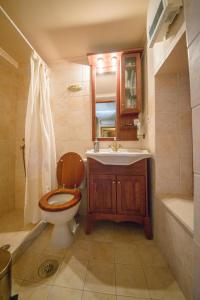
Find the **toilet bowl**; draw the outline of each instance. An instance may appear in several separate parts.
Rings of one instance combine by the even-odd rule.
[[[58,189],[53,190],[42,197],[39,202],[39,206],[41,210],[42,219],[45,221],[54,225],[52,235],[52,242],[57,248],[61,248],[69,246],[72,242],[73,238],[72,230],[73,222],[75,225],[74,217],[77,213],[80,205],[81,197],[81,193],[78,188],[83,180],[84,174],[84,164],[82,158],[78,154],[73,152],[70,152],[63,155],[59,161],[57,167],[57,171]]]

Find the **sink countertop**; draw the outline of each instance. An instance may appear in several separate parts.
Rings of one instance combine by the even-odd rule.
[[[124,149],[122,148],[117,151],[113,151],[112,149],[108,148],[106,149],[100,149],[99,152],[94,152],[94,149],[93,149],[86,151],[86,157],[88,158],[92,158],[98,161],[103,164],[108,165],[129,165],[143,159],[151,157],[151,155],[149,151],[144,149],[134,149],[128,148],[130,149]]]

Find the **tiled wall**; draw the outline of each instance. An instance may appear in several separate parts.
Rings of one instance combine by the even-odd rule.
[[[54,125],[56,142],[57,160],[65,153],[71,151],[79,153],[84,159],[86,150],[93,148],[92,135],[92,107],[90,85],[90,70],[89,66],[63,61],[50,66],[50,81],[51,103]],[[121,143],[124,148],[129,148],[133,147],[138,148],[142,146],[145,147],[145,140],[141,141],[123,141]],[[87,200],[87,196],[86,189],[82,190],[83,197],[82,197],[80,213],[82,214],[86,214]],[[67,87],[71,84],[81,84],[83,89],[79,92],[70,92]],[[100,147],[103,148],[107,147],[112,142],[100,142]],[[146,108],[144,108],[144,114],[148,113],[147,112]]]
[[[15,209],[24,209],[24,200],[25,180],[22,157],[22,153],[20,147],[23,143],[22,140],[24,136],[25,117],[29,82],[30,78],[30,74],[28,66],[22,66],[18,69],[15,68],[2,58],[0,58],[0,111],[1,115],[0,122],[0,193],[0,215],[1,215],[8,211]]]
[[[179,221],[169,212],[161,201],[158,204],[157,209],[159,210],[159,214],[158,219],[159,225],[157,229],[157,235],[159,235],[159,239],[156,240],[166,258],[171,270],[183,291],[187,299],[193,300],[192,293],[193,269],[193,237]]]
[[[92,137],[92,114],[90,86],[90,71],[89,66],[67,62],[66,61],[55,64],[50,67],[50,73],[51,83],[50,87],[51,91],[51,100],[54,123],[57,153],[57,159],[59,159],[61,155],[69,151],[73,151],[79,153],[83,158],[87,149],[93,148]],[[81,84],[83,88],[80,92],[70,92],[67,87],[71,84]],[[123,147],[140,147],[142,142],[122,142]],[[101,142],[99,147],[106,147],[112,142]]]
[[[177,195],[192,196],[193,192],[193,179],[192,156],[192,118],[190,102],[189,74],[165,74],[156,76],[155,85],[155,89],[156,93],[155,97],[156,101],[155,110],[156,115],[155,120],[155,127],[156,139],[155,143],[156,149],[156,193],[157,197],[164,196],[168,194]]]
[[[14,208],[14,177],[15,155],[15,112],[16,106],[17,88],[18,78],[16,69],[11,65],[7,61],[0,57],[0,116],[1,114],[0,121],[0,215]]]
[[[192,197],[193,191],[193,177],[192,154],[192,118],[190,102],[189,74],[165,74],[156,76],[155,81],[155,174],[155,198],[156,204],[155,223],[155,238],[164,253],[171,268],[184,293],[188,299],[192,300],[192,247],[193,238],[185,229],[167,210],[161,201],[162,197],[169,195],[180,195]]]
[[[186,31],[187,33],[187,43],[189,55],[190,88],[191,92],[192,119],[193,131],[193,165],[195,174],[194,179],[194,209],[195,213],[194,222],[194,254],[195,252],[194,261],[195,274],[194,287],[194,300],[200,299],[200,287],[199,283],[200,273],[200,211],[200,50],[200,17],[199,19],[200,11],[200,0],[185,0]]]
[[[185,294],[188,299],[193,299],[192,294],[192,281],[193,265],[192,260],[193,238],[174,217],[170,215],[160,200],[162,195],[171,194],[182,194],[187,195],[192,194],[193,190],[192,149],[192,134],[191,130],[192,126],[194,131],[194,119],[191,125],[191,113],[189,79],[187,74],[164,74],[157,76],[151,75],[157,73],[177,43],[183,35],[186,28],[183,8],[181,14],[176,20],[175,24],[171,27],[167,37],[164,41],[156,44],[153,49],[148,49],[149,62],[148,65],[148,71],[150,79],[148,82],[149,89],[148,94],[149,99],[148,101],[150,109],[155,113],[155,118],[150,115],[151,123],[153,126],[153,119],[155,119],[155,127],[151,126],[152,130],[152,142],[149,144],[154,154],[154,163],[155,193],[153,194],[154,234],[155,239],[164,253],[168,262]]]
[[[22,151],[20,147],[23,143],[23,140],[25,132],[25,119],[27,103],[29,86],[30,78],[30,68],[29,64],[25,65],[21,65],[18,71],[19,84],[18,85],[18,92],[16,102],[16,120],[15,151],[15,209],[23,209],[24,207],[25,182],[25,176],[22,155]]]

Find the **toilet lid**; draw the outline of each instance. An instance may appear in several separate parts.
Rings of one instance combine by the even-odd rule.
[[[57,169],[57,178],[59,186],[63,187],[64,186],[68,188],[74,188],[79,187],[83,180],[84,176],[84,164],[82,159],[80,155],[74,152],[70,152],[63,155],[58,162]]]

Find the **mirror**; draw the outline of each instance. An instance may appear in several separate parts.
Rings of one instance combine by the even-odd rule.
[[[95,106],[96,128],[96,138],[111,138],[116,136],[116,105],[117,77],[117,73],[115,68],[96,68],[96,76],[95,99]]]

